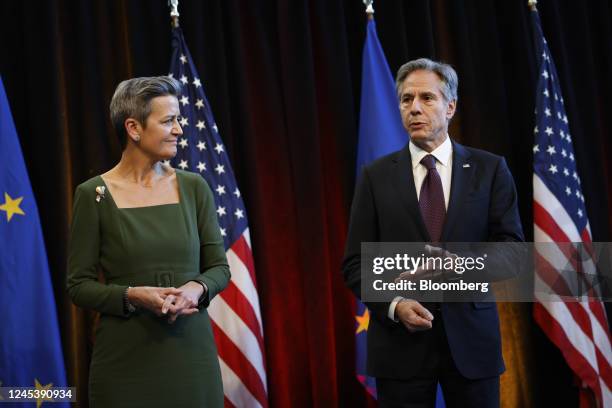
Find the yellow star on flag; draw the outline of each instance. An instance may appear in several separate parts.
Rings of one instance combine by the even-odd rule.
[[[367,331],[368,329],[370,317],[369,310],[366,308],[364,311],[363,315],[359,316],[355,316],[356,321],[357,319],[358,326],[356,330],[356,334],[358,334],[363,331]]]
[[[46,385],[42,386],[36,378],[35,380],[35,388],[38,390],[48,390],[52,387],[53,383],[50,383]],[[42,405],[44,401],[48,401],[52,402],[54,400],[51,398],[45,397],[47,398],[38,398],[36,402],[36,407],[38,408]]]
[[[0,205],[0,210],[6,211],[7,221],[10,222],[14,214],[26,215],[23,211],[19,206],[23,199],[23,197],[19,197],[13,200],[5,191],[4,195],[5,199],[5,204]]]

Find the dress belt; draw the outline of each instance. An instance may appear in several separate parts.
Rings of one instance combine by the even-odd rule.
[[[145,286],[168,287],[179,287],[188,281],[196,278],[200,274],[196,271],[186,272],[164,271],[151,271],[149,272],[142,272],[119,276],[114,278],[107,278],[106,282],[110,284],[133,286]]]

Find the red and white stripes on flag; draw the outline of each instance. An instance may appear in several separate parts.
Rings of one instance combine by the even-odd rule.
[[[244,407],[267,407],[267,391],[264,355],[263,330],[261,322],[260,308],[255,284],[253,262],[250,245],[248,228],[227,252],[232,278],[228,287],[208,306],[208,312],[211,318],[216,342],[218,348],[226,402],[225,406]]]
[[[262,322],[246,211],[228,156],[198,74],[180,28],[175,26],[172,31],[172,54],[170,75],[181,82],[182,87],[179,99],[181,114],[180,122],[183,132],[173,165],[200,174],[207,182],[213,192],[220,232],[223,239],[232,276],[228,287],[212,300],[208,308],[219,355],[225,398],[225,406],[241,408],[268,407]]]
[[[267,407],[267,395],[265,363],[263,359],[264,354],[263,331],[254,275],[253,260],[248,228],[242,236],[226,253],[232,275],[230,283],[220,296],[214,299],[208,308],[218,349],[226,401],[226,406],[243,407]]]
[[[540,251],[536,245],[536,262],[539,272],[535,275],[537,287],[544,288],[551,294],[542,299],[536,294],[534,309],[535,320],[551,340],[562,352],[568,364],[581,381],[583,386],[591,389],[602,407],[612,407],[612,358],[611,341],[605,309],[599,300],[563,301],[555,292],[554,286],[560,276],[557,272],[567,267],[569,259],[566,249],[568,245],[558,245],[556,252],[553,245],[542,246]],[[591,239],[589,226],[579,233],[565,210],[538,177],[534,174],[534,241],[538,243],[558,243],[579,242],[590,243]],[[567,282],[568,288],[572,282]]]
[[[536,125],[534,131],[534,163],[533,188],[535,260],[536,265],[534,318],[549,338],[561,351],[569,366],[581,383],[581,406],[589,405],[590,395],[586,390],[590,389],[598,407],[612,407],[612,359],[611,340],[606,312],[593,287],[576,301],[563,296],[580,293],[575,290],[577,283],[596,276],[596,269],[593,260],[591,232],[574,155],[573,145],[557,72],[543,33],[537,11],[533,9],[532,16],[539,67],[539,76],[536,92]],[[578,256],[580,245],[592,256]]]

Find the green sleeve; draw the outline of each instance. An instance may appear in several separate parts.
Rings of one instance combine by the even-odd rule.
[[[68,259],[67,291],[74,304],[83,308],[92,309],[101,313],[122,316],[126,316],[123,304],[123,296],[127,286],[110,284],[104,284],[98,281],[98,273],[100,242],[100,218],[95,197],[95,189],[90,188],[80,185],[75,192]]]
[[[208,290],[204,297],[199,304],[203,307],[207,307],[212,299],[227,286],[231,277],[230,271],[225,252],[224,242],[221,236],[220,229],[218,224],[213,194],[205,180],[199,176],[195,178],[197,185],[196,192],[197,218],[200,243],[200,276],[196,279],[205,284]]]

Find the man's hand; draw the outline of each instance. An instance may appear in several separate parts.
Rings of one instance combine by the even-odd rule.
[[[456,260],[458,255],[450,252],[442,248],[430,245],[426,245],[425,250],[429,256],[438,257],[442,258],[444,264],[446,265],[450,259],[451,268],[444,270],[436,271],[433,276],[437,279],[453,280],[458,279],[463,272],[459,273],[455,272]]]
[[[450,259],[452,266],[449,271],[433,269],[429,269],[419,266],[415,271],[405,271],[399,274],[395,281],[396,283],[403,280],[410,281],[417,281],[422,279],[439,280],[446,277],[450,277],[454,278],[455,276],[449,272],[454,271],[454,263],[457,255],[442,248],[429,245],[425,245],[424,249],[428,256],[432,258],[440,258],[445,265]]]
[[[433,315],[424,307],[418,302],[413,300],[403,299],[396,305],[395,311],[395,315],[400,322],[411,332],[427,330],[432,328]]]
[[[395,279],[395,283],[402,281],[418,281],[424,279],[438,280],[441,275],[441,272],[437,270],[431,269],[426,269],[419,266],[416,270],[410,271],[405,271],[399,274]]]
[[[141,286],[137,287],[132,287],[128,289],[127,296],[130,303],[139,308],[147,309],[159,316],[161,316],[166,313],[162,309],[163,304],[167,299],[169,297],[173,298],[181,295],[182,291],[173,287],[164,288],[145,286]]]
[[[446,250],[442,248],[431,245],[425,245],[425,247],[424,248],[428,255],[432,257],[440,257],[444,259],[445,262],[448,258],[452,259],[452,260],[454,264],[454,260],[458,257],[457,255]]]

